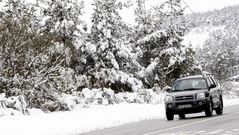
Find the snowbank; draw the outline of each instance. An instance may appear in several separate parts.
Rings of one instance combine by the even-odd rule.
[[[237,105],[239,104],[239,98],[234,98],[236,99],[224,99],[224,106],[228,106]]]
[[[4,93],[3,93],[1,94],[0,95],[0,117],[5,116],[17,115],[21,115],[25,114],[25,115],[29,113],[29,111],[26,106],[27,106],[26,103],[25,99],[22,95],[9,97],[7,99]]]
[[[144,120],[156,119],[165,118],[165,112],[163,104],[154,105],[150,104],[134,104],[123,103],[119,104],[106,106],[92,106],[89,108],[74,110],[70,112],[60,112],[45,114],[38,114],[27,116],[9,116],[0,118],[0,128],[1,126],[0,134],[3,135],[48,135],[66,135],[79,134],[105,128],[119,126],[125,124],[137,122]],[[239,99],[234,99],[232,100],[225,100],[224,102],[225,106],[229,106],[239,104]]]
[[[38,135],[61,135],[74,134],[78,134],[104,128],[122,125],[127,123],[131,123],[140,121],[144,120],[161,118],[164,114],[164,105],[133,104],[117,104],[119,105],[101,106],[95,106],[90,108],[77,110],[70,112],[61,112],[45,114],[33,115],[29,116],[5,117],[0,118],[0,125],[1,129],[0,134],[3,135],[33,135],[31,134]]]

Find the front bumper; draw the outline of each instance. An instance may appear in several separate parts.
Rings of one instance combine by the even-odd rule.
[[[205,111],[205,110],[208,106],[209,108],[210,100],[209,98],[206,98],[202,99],[197,99],[181,101],[177,101],[169,102],[165,103],[165,105],[166,111],[174,114],[183,114],[196,113],[200,112]]]

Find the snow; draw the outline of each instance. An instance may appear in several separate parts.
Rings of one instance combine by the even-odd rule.
[[[232,80],[239,80],[239,75],[236,75],[230,78]]]
[[[159,62],[159,61],[156,57],[156,60],[155,60],[149,65],[148,66],[146,69],[145,73],[148,74],[154,73],[153,72]]]
[[[32,115],[28,116],[8,116],[0,118],[1,135],[14,135],[18,134],[23,135],[66,135],[79,134],[101,129],[106,128],[118,126],[125,124],[133,123],[145,120],[156,119],[164,119],[165,115],[164,104],[159,104],[155,105],[149,104],[134,104],[123,103],[119,104],[106,106],[91,106],[90,108],[74,110],[70,112],[57,112],[46,114],[42,114],[40,111],[34,110],[37,114]],[[239,99],[233,99],[229,100],[224,100],[224,106],[230,106],[234,105],[239,104]]]
[[[90,54],[94,54],[96,51],[97,50],[95,45],[88,43],[86,45],[86,52],[88,52]]]
[[[203,26],[205,27],[200,27],[194,28],[187,34],[184,36],[184,39],[182,43],[183,45],[188,46],[191,44],[194,49],[198,48],[202,48],[204,44],[204,43],[209,37],[210,33],[214,32],[218,30],[222,30],[226,27],[224,26],[216,26],[218,27],[212,26]]]
[[[237,0],[209,0],[211,1],[205,0],[183,0],[188,4],[184,6],[186,7],[188,5],[195,13],[198,12],[202,12],[211,11],[215,9],[221,9],[227,6],[239,5],[239,1]],[[120,10],[119,14],[121,15],[123,20],[128,23],[134,25],[135,25],[135,21],[134,10],[136,6],[136,2],[133,1],[133,6],[132,6],[128,8],[123,8],[123,10]],[[93,0],[83,0],[85,4],[85,8],[83,9],[84,13],[83,18],[87,23],[90,27],[91,25],[91,16],[93,13]],[[166,1],[164,0],[146,0],[145,7],[147,9],[151,8],[153,6],[158,5]],[[187,7],[185,12],[188,14],[192,13],[192,11],[188,8]],[[119,0],[122,2],[127,2],[127,0]]]
[[[207,0],[185,0],[185,1],[191,9],[188,8],[187,7],[185,12],[188,13],[192,13],[211,11],[215,9],[221,9],[227,6],[239,5],[239,1],[237,0],[219,0],[221,1],[215,0],[210,0],[210,2]],[[130,2],[133,4],[131,7],[127,8],[123,8],[123,10],[119,10],[119,13],[123,20],[127,23],[134,25],[136,24],[135,21],[135,17],[134,10],[136,7],[137,3],[133,1],[134,2]],[[87,23],[88,27],[91,27],[92,23],[91,20],[92,22],[91,18],[94,11],[93,8],[94,7],[93,4],[94,0],[83,0],[84,2],[85,8],[83,8],[83,14],[82,19]],[[166,1],[167,0],[146,0],[145,7],[146,9],[150,9],[153,6],[158,5]],[[0,1],[0,11],[4,6],[4,1],[6,0],[3,0],[3,2]],[[26,0],[26,3],[34,3],[37,1],[35,0]],[[44,4],[40,4],[41,7],[46,7],[48,6]],[[129,0],[118,0],[122,2],[126,2]],[[187,5],[184,4],[186,8]],[[192,9],[193,11],[190,10]]]
[[[64,103],[70,111],[66,112],[43,113],[40,109],[29,109],[29,115],[23,115],[23,109],[26,109],[26,103],[22,97],[15,97],[5,98],[5,95],[0,95],[0,100],[2,104],[6,99],[6,105],[1,105],[0,110],[0,135],[13,135],[17,134],[28,135],[56,135],[79,134],[105,128],[119,126],[125,124],[133,123],[145,120],[165,118],[165,113],[163,101],[163,94],[157,96],[151,89],[147,90],[142,90],[143,86],[142,82],[136,79],[132,74],[128,74],[119,70],[119,66],[112,53],[108,53],[107,58],[110,59],[114,69],[110,70],[103,70],[108,71],[109,75],[105,75],[103,71],[98,74],[98,78],[107,76],[107,77],[111,82],[118,81],[124,84],[132,85],[132,88],[135,93],[123,93],[115,94],[113,90],[105,89],[102,91],[99,89],[95,89],[91,90],[87,88],[83,89],[81,94],[78,99],[75,95],[62,94],[58,99],[60,103]],[[225,28],[224,26],[217,27],[207,26],[208,27],[194,28],[189,34],[184,37],[184,44],[187,45],[191,43],[193,47],[202,46],[209,36],[209,34],[217,30],[221,30]],[[72,78],[73,70],[64,68],[58,70],[63,79],[68,80],[67,85],[68,89],[75,89],[76,86]],[[122,44],[118,44],[119,56],[127,59],[136,54],[130,53],[133,49],[129,46]],[[146,36],[141,40],[138,41],[138,43],[148,42],[159,37],[167,36],[165,31],[159,30]],[[155,59],[151,63],[147,68],[143,68],[139,73],[142,78],[146,74],[152,74],[152,72],[157,66],[159,60]],[[224,106],[229,106],[239,104],[239,99],[231,99],[236,97],[235,90],[228,94],[233,96],[227,96],[224,101]],[[120,12],[123,18],[129,22],[133,23],[135,19],[133,10],[131,6],[131,9],[127,9]],[[90,17],[94,10],[88,8],[87,5],[92,3],[93,0],[84,0],[86,4],[85,12],[84,16],[88,16],[88,24],[92,24]],[[95,45],[87,43],[84,51],[90,54],[96,53],[97,49]],[[73,21],[64,20],[62,24],[56,21],[56,29],[62,25],[69,24],[70,27],[74,25]],[[173,53],[177,54],[175,48],[170,48],[163,51],[161,53],[173,54]],[[109,102],[113,100],[114,97],[123,101],[119,104],[109,105]],[[172,57],[169,62],[169,66],[173,65],[180,57]],[[104,33],[109,39],[112,35],[110,29],[105,29]],[[48,15],[42,18],[41,24],[44,25],[45,22],[50,19]],[[56,50],[61,53],[63,45],[56,46]],[[150,6],[149,2],[154,0],[146,0],[146,6],[147,10]],[[4,4],[0,1],[0,11],[4,9]],[[103,44],[100,49],[105,50],[108,44]],[[14,76],[14,82],[18,82],[19,76]],[[101,22],[103,23],[97,27],[101,30],[105,22]],[[42,4],[41,7],[49,8],[47,5]],[[36,81],[36,88],[41,82]],[[102,100],[101,105],[97,102]],[[47,54],[46,58],[44,62],[47,62]],[[138,54],[142,53],[139,49]],[[141,104],[143,103],[152,103],[150,104]],[[53,68],[49,72],[55,70]],[[83,100],[80,96],[84,96]],[[237,86],[237,91],[239,91]]]
[[[231,99],[227,100],[229,99],[224,100],[224,106],[229,106],[238,105],[239,103],[239,99],[237,98],[235,99]]]
[[[167,32],[164,30],[158,30],[152,33],[153,34],[148,35],[141,39],[137,41],[137,44],[144,44],[151,41],[156,39],[159,38],[163,37],[167,37]]]
[[[211,11],[216,9],[220,9],[225,7],[228,6],[238,5],[239,3],[239,1],[237,0],[209,0],[211,1],[207,0],[184,0],[190,7],[194,12],[202,12]],[[188,13],[192,13],[192,11],[189,11],[191,10],[187,8],[186,12]]]
[[[70,112],[60,112],[48,114],[43,114],[27,116],[5,117],[0,118],[1,124],[0,122],[1,130],[1,135],[14,135],[18,134],[27,135],[61,135],[74,134],[78,134],[104,128],[123,125],[123,124],[136,122],[149,119],[154,119],[159,118],[164,114],[164,110],[159,108],[164,108],[162,104],[160,105],[150,105],[144,104],[146,105],[134,104],[117,104],[119,105],[105,106],[107,107],[99,106],[95,106],[87,109],[83,109]]]

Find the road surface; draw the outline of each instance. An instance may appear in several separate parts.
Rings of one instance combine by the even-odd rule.
[[[150,120],[132,124],[128,124],[123,126],[112,128],[105,129],[97,131],[84,134],[85,135],[239,135],[239,105],[237,106],[224,107],[224,114],[219,116],[216,115],[214,110],[214,115],[211,117],[205,117],[205,114],[203,113],[194,114],[186,115],[186,119],[180,119],[176,116],[174,120],[175,121],[167,121],[166,119],[162,119]]]

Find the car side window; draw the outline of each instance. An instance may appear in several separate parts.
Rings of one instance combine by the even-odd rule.
[[[215,80],[211,77],[209,77],[209,79],[211,82],[211,84],[213,84],[217,86],[217,84]]]
[[[214,82],[218,87],[219,83],[218,82],[213,76],[211,77]]]
[[[206,80],[209,88],[212,84],[210,80],[208,79],[210,78],[206,78]]]

